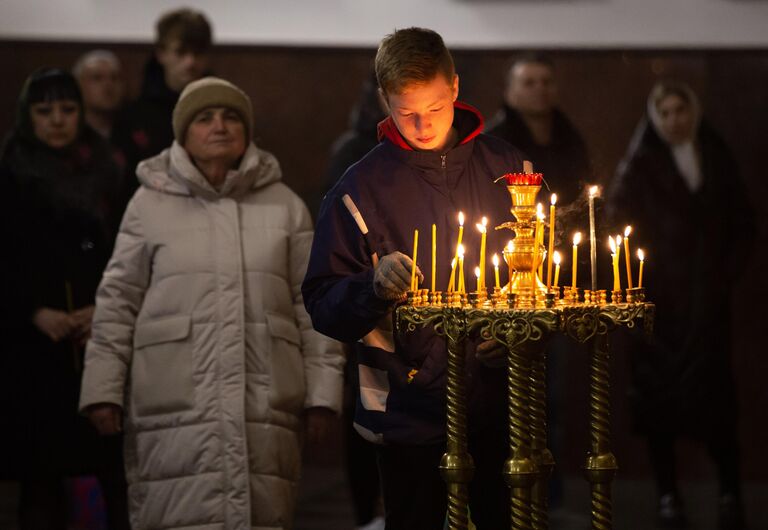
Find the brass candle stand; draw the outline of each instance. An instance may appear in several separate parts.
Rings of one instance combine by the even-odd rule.
[[[413,332],[420,327],[432,327],[437,335],[445,337],[447,344],[447,449],[439,467],[448,489],[448,526],[450,530],[468,529],[468,487],[474,472],[473,460],[467,449],[467,424],[464,343],[469,333],[476,334],[483,340],[495,340],[507,348],[509,456],[504,465],[505,480],[510,489],[512,529],[539,530],[548,528],[547,482],[555,463],[546,441],[546,341],[553,333],[562,332],[578,342],[591,344],[589,396],[590,447],[585,464],[585,475],[591,486],[591,509],[592,529],[612,529],[611,483],[617,468],[616,460],[610,449],[610,386],[608,332],[619,326],[633,327],[641,320],[649,333],[653,323],[654,305],[645,303],[643,288],[627,289],[626,303],[620,290],[612,291],[610,305],[606,290],[584,290],[582,300],[576,288],[565,288],[563,297],[554,291],[549,293],[535,272],[544,260],[544,247],[535,238],[537,215],[535,203],[541,185],[530,184],[533,175],[526,175],[507,186],[511,197],[514,222],[507,222],[495,228],[515,231],[514,247],[504,249],[504,258],[511,270],[510,282],[500,289],[470,293],[431,293],[421,290],[409,292],[406,303],[398,307],[396,317],[397,333]]]
[[[463,530],[468,528],[468,486],[474,471],[473,461],[467,450],[467,424],[464,343],[469,333],[477,333],[482,340],[495,340],[507,348],[509,445],[510,455],[504,466],[505,481],[510,488],[511,508],[511,529],[548,529],[547,504],[547,481],[555,463],[546,441],[546,370],[545,343],[552,333],[562,332],[578,342],[591,343],[589,399],[590,448],[585,463],[585,475],[591,486],[591,507],[592,529],[612,529],[611,483],[617,467],[616,460],[610,449],[610,388],[608,332],[619,326],[633,327],[641,320],[649,333],[653,325],[654,306],[640,301],[632,303],[556,305],[550,308],[518,308],[506,298],[491,307],[475,307],[471,304],[403,305],[397,308],[396,323],[398,333],[415,331],[419,327],[431,326],[438,335],[446,337],[448,356],[447,392],[447,449],[440,466],[448,491],[448,529]]]

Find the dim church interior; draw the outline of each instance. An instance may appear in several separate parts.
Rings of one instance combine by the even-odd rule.
[[[558,72],[562,106],[583,133],[591,153],[597,178],[604,182],[612,175],[642,111],[649,88],[660,76],[686,79],[700,95],[708,116],[733,148],[752,198],[767,197],[768,183],[765,179],[764,140],[768,135],[768,105],[764,97],[768,79],[768,50],[684,50],[678,50],[551,50]],[[219,46],[215,52],[216,73],[241,85],[254,101],[257,143],[276,154],[282,164],[286,181],[316,210],[322,194],[323,176],[331,143],[346,128],[347,116],[368,73],[373,49]],[[766,263],[766,208],[757,208],[761,230],[755,254],[745,268],[734,306],[734,367],[739,387],[742,452],[747,512],[752,528],[768,528],[768,461],[764,457],[768,434],[763,412],[768,406],[762,378],[768,371],[768,358],[762,356],[761,315],[753,309],[759,286],[758,264]],[[656,505],[642,441],[632,435],[624,393],[629,378],[627,359],[614,355],[614,447],[622,470],[614,484],[615,528],[651,528]],[[123,59],[131,94],[136,94],[140,85],[141,67],[151,47],[137,44],[0,42],[0,62],[4,67],[4,81],[0,86],[0,131],[9,129],[18,92],[24,77],[41,63],[67,67],[83,52],[94,47],[110,47]],[[297,530],[343,529],[352,527],[352,515],[341,464],[340,436],[331,444],[308,453],[297,517]],[[459,50],[454,54],[461,77],[462,99],[473,103],[489,118],[499,104],[504,72],[512,50]],[[716,488],[705,452],[700,446],[684,445],[680,471],[690,520],[698,528],[714,528]],[[574,441],[562,464],[566,474],[565,510],[559,519],[553,518],[553,528],[588,528],[588,489],[579,472],[587,439],[580,421],[569,420],[567,427]],[[0,481],[0,528],[12,528],[15,489],[11,483]],[[568,392],[578,418],[584,418],[586,373],[577,370]],[[317,79],[338,79],[345,83],[318,83]],[[296,156],[296,147],[301,146],[302,156]]]

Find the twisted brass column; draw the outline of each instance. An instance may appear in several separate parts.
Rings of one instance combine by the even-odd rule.
[[[447,339],[448,353],[447,386],[447,447],[440,464],[441,475],[447,484],[448,496],[448,530],[466,530],[469,524],[468,515],[468,485],[471,481],[474,470],[473,461],[467,450],[467,430],[464,341],[466,334],[466,323],[462,310],[455,308],[445,308],[443,325]]]
[[[614,455],[610,450],[610,389],[609,356],[607,330],[600,330],[592,339],[592,348],[590,364],[590,451],[587,457],[585,469],[587,478],[591,485],[591,504],[592,528],[598,530],[608,530],[612,528],[612,514],[611,483],[618,466]]]
[[[533,530],[543,530],[548,528],[548,492],[547,483],[555,463],[553,456],[547,445],[546,394],[546,352],[543,348],[534,353],[531,368],[531,398],[529,403],[531,424],[531,439],[532,457],[537,469],[536,480],[532,492],[532,503],[531,508]]]

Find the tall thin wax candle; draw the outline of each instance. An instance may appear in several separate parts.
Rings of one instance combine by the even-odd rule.
[[[639,269],[638,288],[642,287],[643,276],[644,262],[644,253],[642,249],[638,249],[637,254],[640,264]]]
[[[551,286],[554,245],[555,223],[555,207],[557,200],[557,196],[554,192],[551,196],[550,217],[550,227],[549,234],[548,253],[547,276],[547,291]]]
[[[493,254],[492,259],[492,260],[494,267],[495,283],[495,287],[496,289],[500,289],[499,265],[499,258],[497,254]]]
[[[415,291],[417,287],[416,276],[417,262],[418,240],[418,229],[414,229],[414,238],[412,259],[411,284],[411,291]]]
[[[535,225],[534,240],[535,243],[533,251],[533,259],[531,267],[531,284],[532,294],[531,292],[532,299],[535,303],[537,280],[537,264],[539,252],[539,247],[538,243],[540,227],[540,222],[538,219]]]
[[[632,230],[632,227],[628,225],[625,229],[624,234],[624,239],[625,259],[627,275],[627,285],[629,289],[633,288],[632,274],[631,265],[631,258],[629,246],[629,236]]]
[[[613,238],[614,237],[609,236],[609,245],[611,252],[613,272],[613,290],[615,291],[620,290],[619,277],[618,256],[617,251],[617,247],[616,243]]]
[[[488,221],[486,217],[483,217],[481,223],[476,224],[477,229],[480,231],[481,235],[480,262],[480,273],[478,290],[486,288],[485,282],[486,254],[486,249],[487,225]]]
[[[458,264],[459,247],[461,246],[463,234],[464,216],[463,212],[460,211],[458,215],[459,225],[458,241],[457,242],[455,258],[455,263]],[[456,277],[455,273],[456,269],[454,264],[449,281],[448,292],[453,292],[455,288]]]
[[[553,259],[555,266],[555,271],[553,287],[556,292],[558,289],[559,279],[560,267],[561,257],[559,251],[553,251]]]
[[[588,204],[589,206],[590,238],[590,251],[591,273],[591,288],[594,293],[597,289],[597,270],[596,247],[596,233],[595,224],[594,199],[599,190],[598,186],[592,186],[589,190]]]
[[[577,289],[577,278],[578,256],[578,246],[581,241],[581,232],[575,232],[573,239],[572,264],[572,289]]]
[[[458,265],[459,269],[458,280],[458,293],[465,293],[464,266],[464,253],[465,253],[463,245],[459,245],[458,258]]]
[[[478,293],[481,289],[480,280],[481,282],[481,269],[479,266],[474,268],[476,269],[474,270],[476,279],[476,290]]]

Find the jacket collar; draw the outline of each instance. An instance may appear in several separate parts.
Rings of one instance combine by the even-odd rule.
[[[137,176],[144,186],[165,193],[179,195],[195,195],[211,200],[226,197],[237,199],[250,190],[265,186],[281,179],[281,171],[277,160],[269,153],[258,148],[252,142],[247,148],[238,167],[229,171],[220,189],[216,190],[196,167],[184,148],[175,141],[171,147],[156,156],[141,162],[137,169]]]
[[[481,133],[484,127],[484,119],[480,112],[475,108],[467,104],[457,100],[454,104],[455,113],[454,116],[453,127],[457,129],[461,140],[458,145],[462,145],[468,143]],[[407,151],[415,151],[406,141],[401,135],[390,115],[378,124],[378,137],[380,141],[386,139],[396,146]]]

